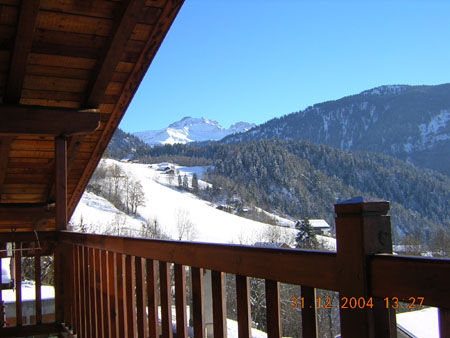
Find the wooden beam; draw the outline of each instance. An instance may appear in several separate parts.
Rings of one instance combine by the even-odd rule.
[[[54,219],[55,215],[55,211],[54,208],[50,208],[45,205],[39,204],[0,204],[0,220],[3,222],[21,222],[37,224],[41,224],[41,222],[47,221],[50,219]]]
[[[11,137],[0,137],[0,198],[1,200],[1,196],[4,182],[6,175],[8,163],[8,158],[13,138]]]
[[[55,180],[56,200],[56,226],[58,230],[66,230],[68,221],[67,210],[67,142],[66,138],[62,137],[57,137],[55,140],[55,148],[56,176]]]
[[[5,102],[19,103],[25,76],[28,55],[31,49],[33,39],[35,30],[37,16],[39,11],[39,6],[40,0],[28,0],[21,2],[20,14],[17,25],[17,31],[14,45],[14,49],[11,57],[11,61],[6,89]]]
[[[25,135],[56,136],[66,135],[66,136],[91,133],[99,127],[100,115],[97,110],[83,110],[60,108],[52,108],[35,106],[15,105],[0,105],[0,136]]]
[[[116,20],[116,24],[112,31],[108,45],[104,55],[97,64],[97,71],[90,84],[86,101],[87,106],[92,107],[97,107],[103,97],[108,84],[116,67],[119,62],[127,42],[145,7],[146,0],[127,0],[118,16],[121,20]]]

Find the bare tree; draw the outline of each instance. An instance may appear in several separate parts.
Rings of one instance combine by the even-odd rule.
[[[185,240],[190,241],[195,239],[197,235],[197,232],[195,226],[191,220],[190,215],[188,211],[184,209],[177,209],[175,213],[176,219],[177,234],[178,240]]]
[[[145,196],[142,184],[138,181],[131,180],[129,186],[130,186],[129,191],[129,202],[132,215],[136,215],[138,206],[145,206]]]

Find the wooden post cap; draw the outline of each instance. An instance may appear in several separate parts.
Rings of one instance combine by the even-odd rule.
[[[363,213],[367,212],[376,213],[382,215],[386,215],[390,208],[389,202],[381,199],[361,196],[359,196],[343,201],[339,202],[334,206],[336,214],[340,215],[343,214],[348,214]]]

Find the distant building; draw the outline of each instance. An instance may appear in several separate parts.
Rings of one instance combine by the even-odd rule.
[[[314,234],[319,235],[323,235],[327,236],[330,235],[331,228],[330,226],[325,220],[321,219],[309,219],[310,224],[313,229]],[[303,225],[304,224],[304,220],[298,220],[295,226],[297,229],[299,225]]]

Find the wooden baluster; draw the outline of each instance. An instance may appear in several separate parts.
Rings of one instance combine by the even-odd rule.
[[[135,257],[136,286],[136,297],[137,319],[137,331],[138,337],[147,338],[147,326],[146,315],[145,292],[145,271],[143,261],[143,259],[139,257]]]
[[[116,255],[114,252],[107,252],[108,277],[108,302],[109,308],[108,327],[109,337],[113,338],[118,337],[118,323],[117,316],[118,312],[117,287],[117,278]]]
[[[21,260],[22,254],[21,250],[22,244],[21,242],[15,242],[15,246],[16,252],[15,250],[14,255],[15,261],[14,259],[15,269],[15,278],[16,300],[16,325],[18,326],[22,326],[22,310],[21,295],[22,291],[21,286],[22,271],[21,265],[22,267]]]
[[[117,289],[116,297],[117,303],[117,314],[116,319],[118,323],[118,330],[117,337],[126,337],[126,328],[127,330],[126,323],[127,325],[125,314],[124,303],[126,295],[124,295],[125,290],[124,285],[124,258],[122,254],[116,254],[116,267],[117,271],[116,275]]]
[[[106,337],[105,335],[103,323],[105,319],[104,320],[105,309],[103,308],[102,295],[103,297],[102,282],[102,272],[103,268],[101,260],[101,251],[97,249],[94,249],[95,274],[96,303],[97,330],[97,337]]]
[[[73,329],[75,322],[73,318],[74,304],[74,294],[73,285],[74,275],[73,266],[70,265],[73,261],[73,253],[72,246],[67,244],[63,244],[64,260],[62,272],[64,277],[64,284],[63,286],[65,307],[64,312],[64,323],[68,329]]]
[[[86,302],[85,304],[87,321],[85,325],[86,325],[86,337],[93,337],[92,331],[93,329],[92,301],[91,294],[91,282],[90,273],[91,269],[90,260],[90,249],[84,246],[84,263],[85,273],[84,277],[85,281],[85,298]]]
[[[75,303],[74,312],[74,316],[75,334],[81,335],[81,315],[80,304],[81,290],[80,286],[81,280],[80,272],[79,253],[79,246],[73,244],[73,257],[74,279],[73,283],[74,291],[74,299]]]
[[[440,337],[442,338],[446,338],[450,337],[450,310],[448,309],[439,308],[438,310],[439,320],[439,325]]]
[[[172,325],[171,300],[171,294],[170,281],[169,266],[167,262],[159,261],[160,279],[160,288],[161,310],[161,317],[162,337],[166,338],[173,338]]]
[[[316,308],[316,289],[311,287],[301,286],[301,296],[303,299],[303,308],[301,309],[302,315],[302,334],[304,338],[314,338],[318,337],[318,330]],[[301,306],[300,302],[298,306]]]
[[[238,338],[246,338],[251,337],[251,316],[250,299],[250,295],[249,278],[245,276],[236,275],[237,313],[238,323]]]
[[[55,248],[54,253],[54,273],[55,295],[55,312],[56,322],[60,323],[64,322],[65,314],[65,304],[68,300],[64,298],[66,293],[64,284],[65,276],[65,267],[66,263],[64,250],[65,246],[62,244],[58,243]]]
[[[224,285],[224,273],[217,271],[211,271],[212,292],[213,302],[213,311],[214,333],[214,338],[223,338],[227,337],[227,328],[226,307],[226,303]]]
[[[186,297],[186,275],[185,266],[178,264],[174,264],[175,278],[175,291],[176,313],[176,328],[177,338],[188,338],[187,325],[187,315],[186,310],[187,306]]]
[[[271,280],[265,280],[265,293],[266,299],[267,321],[267,329],[268,337],[277,337],[281,338],[282,334],[281,321],[280,294],[279,282]]]
[[[96,292],[97,294],[95,277],[96,273],[95,258],[95,253],[94,249],[90,248],[88,249],[89,265],[89,289],[90,293],[89,294],[90,299],[91,333],[91,337],[98,337],[98,331],[97,333],[98,325],[97,310],[98,306],[97,301]]]
[[[79,247],[80,265],[80,277],[81,275],[80,282],[81,280],[80,286],[81,290],[80,299],[80,334],[83,338],[88,336],[88,331],[87,322],[89,317],[88,314],[89,313],[87,292],[86,269],[86,248],[82,246]]]
[[[205,331],[204,308],[204,296],[203,273],[203,269],[201,268],[192,267],[191,269],[192,289],[193,305],[194,335],[195,337],[204,338],[205,336]]]
[[[148,335],[150,338],[155,337],[159,337],[158,318],[158,309],[157,286],[156,261],[147,258],[146,263],[146,272],[147,292],[148,314],[148,329],[149,333]]]
[[[109,330],[109,322],[111,315],[109,304],[109,285],[108,262],[108,252],[100,249],[100,255],[101,275],[101,291],[102,297],[101,304],[102,302],[103,323],[103,327],[102,329],[104,337],[111,337]]]
[[[135,263],[134,256],[126,255],[125,258],[125,287],[126,299],[127,337],[136,337],[136,310],[135,287],[136,283],[135,278]]]
[[[368,255],[380,253],[392,253],[392,246],[390,216],[385,216],[389,210],[389,202],[358,197],[335,205],[336,218],[337,266],[337,277],[341,302],[344,296],[348,299],[362,297],[369,302],[369,273],[366,263]],[[380,299],[373,299],[373,309],[365,308],[346,309],[340,306],[341,330],[342,337],[348,338],[389,337],[396,337],[396,326],[395,311],[386,308]]]
[[[36,324],[41,324],[42,322],[42,312],[41,291],[41,257],[39,252],[38,251],[35,253],[34,260],[34,267],[35,289],[35,308],[36,320]]]

